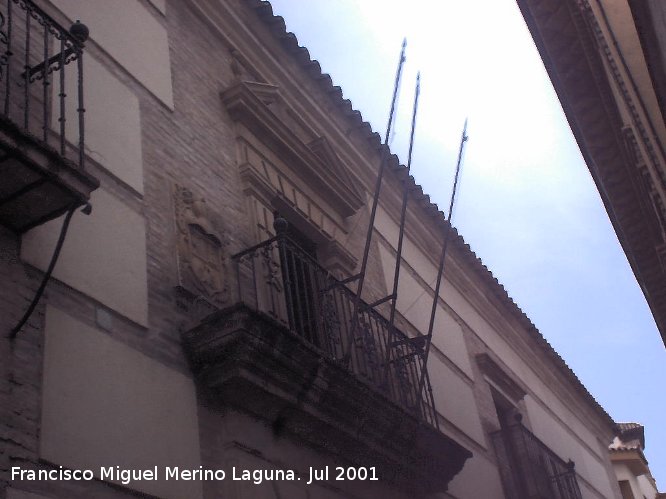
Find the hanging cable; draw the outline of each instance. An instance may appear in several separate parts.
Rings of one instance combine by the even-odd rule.
[[[56,264],[64,242],[71,219],[77,207],[78,206],[73,206],[68,211],[63,222],[58,240],[48,267],[44,275],[41,283],[29,307],[19,322],[11,331],[9,337],[14,339],[33,313],[42,296],[47,284],[50,279],[53,270]],[[83,209],[87,209],[89,205],[88,205]]]

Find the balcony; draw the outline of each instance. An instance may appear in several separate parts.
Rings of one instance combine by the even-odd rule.
[[[237,286],[238,303],[209,316],[199,325],[184,334],[184,344],[199,384],[204,387],[210,399],[207,403],[221,408],[234,407],[267,421],[277,436],[291,435],[338,456],[338,461],[378,467],[382,480],[388,480],[412,494],[444,491],[471,453],[439,431],[428,375],[423,365],[423,342],[396,330],[389,345],[389,323],[383,316],[361,301],[357,325],[352,320],[356,297],[354,293],[317,263],[310,253],[283,234],[239,253],[232,258]]]
[[[519,415],[514,424],[491,435],[498,457],[501,475],[506,497],[514,499],[581,499],[581,494],[577,481],[573,461],[565,462],[525,427],[521,423],[521,419]]]
[[[83,43],[87,37],[87,27],[77,22],[68,32],[30,0],[5,0],[0,2],[0,223],[18,234],[57,217],[66,211],[86,203],[92,191],[99,186],[98,180],[84,170]]]

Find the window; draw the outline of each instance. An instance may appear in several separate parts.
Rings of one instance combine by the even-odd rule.
[[[635,496],[633,494],[629,481],[625,480],[623,480],[618,482],[619,486],[622,496],[623,499],[635,499]]]
[[[292,330],[314,345],[321,347],[322,343],[318,327],[319,294],[318,279],[317,248],[315,244],[293,225],[289,224],[286,228],[286,236],[279,246],[283,283],[284,287],[289,325]],[[280,216],[276,211],[275,215],[276,219]]]

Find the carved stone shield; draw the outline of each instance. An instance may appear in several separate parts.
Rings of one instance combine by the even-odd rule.
[[[177,228],[177,247],[179,287],[197,297],[202,298],[214,305],[220,306],[229,301],[227,266],[227,256],[224,250],[226,246],[222,232],[216,225],[213,217],[209,211],[203,198],[195,199],[190,189],[175,185],[174,190],[176,224]]]

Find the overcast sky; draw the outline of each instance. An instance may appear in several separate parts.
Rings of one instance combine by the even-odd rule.
[[[401,41],[407,36],[408,47],[392,149],[405,163],[415,76],[420,69],[422,81],[412,174],[441,209],[447,207],[461,130],[465,117],[469,117],[468,142],[453,223],[473,249],[616,422],[635,421],[646,425],[646,455],[661,491],[666,491],[666,389],[666,352],[647,305],[621,249],[534,44],[514,0],[424,0],[407,2],[392,0],[271,0],[275,13],[284,17],[288,29],[342,88],[344,95],[383,138]]]

